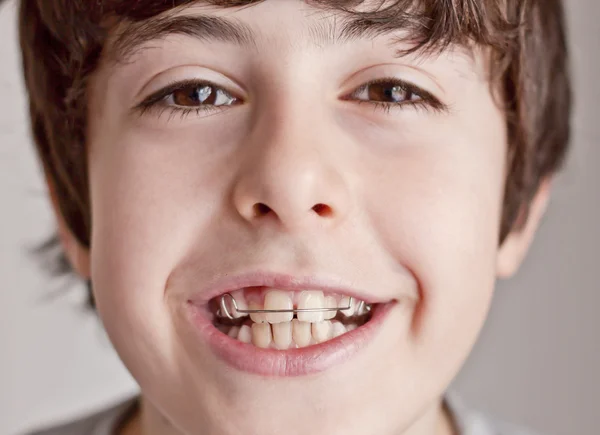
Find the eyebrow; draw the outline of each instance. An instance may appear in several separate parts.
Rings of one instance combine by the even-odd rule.
[[[204,15],[183,16],[165,16],[151,19],[141,23],[129,24],[117,35],[112,45],[110,58],[117,63],[124,63],[128,61],[151,41],[158,40],[174,34],[189,36],[207,42],[218,41],[255,49],[260,35],[248,25],[238,20],[228,19],[223,17]],[[344,44],[352,41],[369,39],[399,31],[398,27],[385,20],[379,21],[368,20],[363,18],[340,18],[334,15],[333,20],[326,20],[310,27],[309,32],[311,42],[315,45],[321,47],[332,45]],[[399,43],[403,40],[397,38],[392,42]],[[340,20],[342,25],[337,25]]]

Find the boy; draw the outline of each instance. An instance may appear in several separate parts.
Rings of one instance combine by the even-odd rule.
[[[568,144],[570,100],[562,6],[559,0],[298,1],[21,0],[20,35],[34,136],[57,216],[60,240],[72,268],[89,283],[97,311],[119,355],[142,389],[140,397],[70,424],[37,433],[54,434],[291,434],[514,435],[522,432],[469,410],[445,391],[469,353],[485,320],[496,280],[516,273],[547,205],[551,177],[562,165]]]

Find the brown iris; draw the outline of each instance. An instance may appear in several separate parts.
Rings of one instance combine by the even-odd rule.
[[[402,86],[398,85],[389,86],[391,85],[388,83],[373,83],[368,86],[368,96],[370,100],[388,102],[400,102],[413,100],[417,95],[410,90]]]
[[[204,104],[211,105],[215,104],[217,96],[217,92],[213,90],[213,87],[208,85],[195,85],[184,87],[173,92],[173,101],[176,105],[183,106],[196,106]]]

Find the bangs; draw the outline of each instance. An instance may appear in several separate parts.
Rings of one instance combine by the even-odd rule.
[[[350,36],[353,28],[358,33],[376,36],[398,30],[404,35],[395,42],[408,43],[409,48],[405,52],[441,50],[452,44],[467,46],[477,45],[490,47],[500,54],[509,51],[518,34],[519,11],[508,11],[507,0],[303,0],[310,6],[337,14],[351,21]],[[134,2],[130,0],[62,0],[58,1],[38,1],[38,7],[52,17],[45,22],[55,27],[55,34],[64,36],[69,41],[89,41],[91,27],[97,26],[97,43],[104,38],[107,28],[122,22],[140,22],[168,12],[202,4],[226,8],[243,6],[250,7],[265,0],[139,0]],[[79,33],[80,29],[88,29],[85,35],[64,35],[70,31]],[[82,27],[82,21],[88,24]]]

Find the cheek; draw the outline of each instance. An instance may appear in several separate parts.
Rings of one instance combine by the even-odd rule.
[[[197,135],[184,134],[162,138],[137,132],[121,134],[114,141],[104,136],[101,143],[97,143],[91,156],[90,177],[93,218],[92,250],[91,254],[94,289],[99,313],[113,342],[130,368],[140,363],[139,354],[153,355],[143,366],[150,375],[154,369],[175,366],[160,359],[173,357],[176,350],[164,343],[173,343],[175,338],[169,313],[164,308],[165,291],[169,274],[191,245],[210,254],[210,247],[202,240],[209,228],[214,227],[215,209],[225,193],[225,186],[229,183],[227,173],[209,163],[214,159],[198,146]],[[134,345],[123,340],[136,341]],[[142,380],[144,374],[137,374]]]
[[[412,333],[419,362],[437,364],[441,355],[459,361],[473,343],[487,313],[494,285],[495,263],[503,188],[503,167],[505,148],[502,127],[499,123],[497,128],[481,131],[465,128],[453,131],[442,126],[435,132],[389,154],[383,159],[370,161],[368,167],[376,169],[364,175],[366,189],[367,207],[372,224],[385,248],[398,264],[409,269],[418,281],[421,299],[415,312]]]

